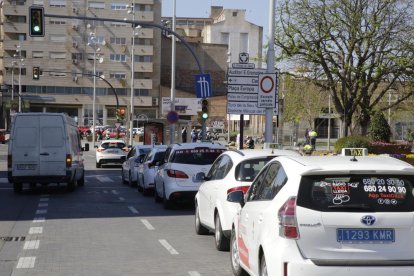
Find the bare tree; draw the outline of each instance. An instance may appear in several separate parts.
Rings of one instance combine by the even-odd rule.
[[[330,92],[336,110],[344,124],[344,136],[348,135],[348,129],[352,124],[353,118],[358,123],[362,134],[366,134],[371,112],[377,105],[390,88],[401,87],[399,101],[392,102],[391,106],[397,105],[412,95],[414,91],[411,87],[414,75],[414,25],[412,16],[413,10],[410,0],[284,0],[279,9],[276,31],[275,44],[280,50],[280,60],[287,62],[294,62],[307,63],[313,73],[305,76],[322,89]]]

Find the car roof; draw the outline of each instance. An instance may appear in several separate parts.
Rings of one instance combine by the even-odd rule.
[[[192,149],[201,147],[216,148],[221,149],[225,149],[227,148],[223,145],[219,143],[213,142],[202,142],[200,143],[197,142],[193,143],[179,143],[171,145],[172,148],[175,149]]]
[[[231,149],[227,151],[224,153],[235,157],[240,156],[240,158],[245,159],[253,158],[257,157],[274,156],[279,156],[283,155],[283,156],[287,155],[292,156],[300,156],[302,155],[298,152],[294,150],[290,150],[268,149],[251,149],[239,150]]]
[[[167,148],[167,146],[165,145],[136,145],[133,147],[137,149],[150,148]]]
[[[101,143],[101,144],[106,143],[122,143],[126,144],[124,140],[103,140]]]
[[[387,173],[397,173],[414,175],[414,167],[411,165],[405,162],[392,157],[382,156],[359,156],[355,157],[351,156],[281,156],[274,159],[275,160],[279,160],[285,164],[284,168],[289,171],[290,169],[292,173],[303,175],[314,175],[328,173],[342,173],[357,174],[372,173],[376,174]]]

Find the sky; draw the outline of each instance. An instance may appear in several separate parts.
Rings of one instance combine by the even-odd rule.
[[[210,14],[210,6],[222,6],[226,9],[246,9],[246,20],[263,28],[264,44],[268,35],[268,13],[269,1],[263,0],[176,0],[176,17],[208,17]],[[173,4],[174,0],[162,0],[162,16],[172,16],[173,12]]]

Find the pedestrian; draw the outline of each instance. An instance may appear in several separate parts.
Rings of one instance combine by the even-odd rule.
[[[254,149],[254,141],[252,137],[253,136],[248,136],[247,141],[246,143],[248,148],[250,149]]]
[[[304,136],[305,138],[305,146],[306,144],[309,145],[310,143],[310,141],[309,130],[310,129],[306,128]]]
[[[191,139],[193,143],[197,142],[198,135],[196,131],[196,130],[195,126],[192,130],[191,135]]]
[[[316,131],[312,129],[309,133],[310,140],[312,148],[312,150],[315,150],[316,148],[316,143],[317,133]]]
[[[182,142],[185,143],[187,142],[187,129],[188,128],[184,127],[183,126],[181,134],[182,136]]]

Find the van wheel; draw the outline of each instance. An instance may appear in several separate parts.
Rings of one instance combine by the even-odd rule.
[[[96,168],[101,168],[101,164],[98,162],[96,162]]]
[[[67,190],[70,192],[73,192],[75,189],[75,187],[77,183],[75,176],[72,181],[68,182],[67,186]]]
[[[23,188],[23,184],[21,183],[13,183],[13,187],[14,193],[22,193]]]
[[[85,182],[85,177],[84,172],[83,174],[79,181],[77,181],[77,185],[80,187],[83,187]]]

